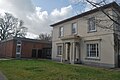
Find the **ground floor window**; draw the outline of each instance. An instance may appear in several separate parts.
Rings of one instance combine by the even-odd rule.
[[[16,54],[20,54],[21,52],[21,43],[22,45],[21,41],[17,41],[16,48]]]
[[[21,47],[22,46],[18,45],[17,46],[16,52],[19,53],[21,52]]]
[[[91,57],[95,58],[99,57],[99,50],[98,43],[93,43],[95,44],[86,44],[87,46],[87,57],[90,57],[93,58]]]
[[[57,53],[58,55],[62,55],[62,46],[57,46]]]

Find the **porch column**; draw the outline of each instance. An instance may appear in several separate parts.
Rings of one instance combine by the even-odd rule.
[[[79,59],[79,46],[77,44],[76,49],[76,59]]]
[[[73,42],[73,53],[72,64],[74,64],[75,58],[75,42]]]
[[[72,61],[72,43],[70,43],[70,56],[69,54],[70,58],[70,64]]]
[[[66,42],[65,47],[65,52],[66,50],[65,55],[65,60],[68,60],[68,44]]]

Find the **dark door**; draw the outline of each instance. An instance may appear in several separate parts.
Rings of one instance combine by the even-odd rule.
[[[118,66],[120,69],[120,40],[118,40]]]
[[[43,51],[44,58],[49,59],[51,59],[51,49],[49,48],[44,48]]]
[[[38,52],[38,58],[43,58],[44,56],[41,49],[39,49]]]
[[[47,59],[51,59],[51,49],[46,49],[46,57]]]
[[[37,51],[38,50],[34,49],[32,51],[32,58],[36,58]]]
[[[118,55],[118,67],[120,67],[120,55]]]

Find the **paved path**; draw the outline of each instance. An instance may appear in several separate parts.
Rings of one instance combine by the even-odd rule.
[[[4,76],[2,72],[0,72],[0,80],[8,80],[5,76],[5,74]]]
[[[0,60],[12,60],[10,59],[0,58]]]

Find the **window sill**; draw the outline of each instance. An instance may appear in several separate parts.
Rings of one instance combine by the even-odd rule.
[[[90,57],[86,57],[85,60],[91,60],[100,61],[100,58],[96,58]]]
[[[60,36],[57,38],[61,38],[65,36]]]
[[[62,55],[58,55],[55,57],[62,57]]]
[[[97,30],[92,30],[94,31],[88,31],[88,33],[97,32]]]
[[[77,35],[77,33],[73,33],[70,35]]]

